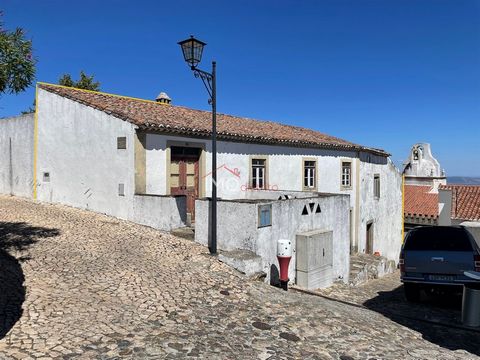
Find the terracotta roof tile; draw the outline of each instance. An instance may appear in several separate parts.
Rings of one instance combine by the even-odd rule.
[[[431,186],[411,185],[405,185],[404,196],[404,213],[406,216],[423,217],[431,217],[438,218],[438,193],[431,193],[432,188]]]
[[[207,137],[211,135],[211,112],[195,110],[184,107],[162,104],[151,101],[77,89],[42,83],[38,83],[40,88],[50,92],[105,112],[121,119],[133,123],[142,129],[147,130],[199,137]],[[267,121],[262,121],[222,114],[217,114],[217,123],[218,139],[225,140],[285,145],[293,146],[366,151],[381,156],[390,156],[383,150],[361,146],[314,130]]]
[[[480,185],[441,185],[439,189],[442,190],[452,190],[452,208],[451,215],[452,219],[475,220],[480,220]]]

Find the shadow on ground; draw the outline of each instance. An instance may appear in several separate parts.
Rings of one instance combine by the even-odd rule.
[[[428,341],[450,350],[465,350],[476,355],[480,355],[480,332],[465,330],[458,328],[461,324],[461,293],[453,294],[445,294],[434,296],[427,296],[424,292],[421,303],[410,303],[405,300],[403,286],[400,286],[392,291],[379,292],[377,296],[364,302],[364,306],[383,315],[400,324],[422,334],[423,338]],[[435,325],[431,322],[439,322],[443,324],[449,324],[450,326]],[[412,318],[426,320],[424,321],[412,320]]]
[[[35,227],[23,222],[0,222],[0,339],[4,338],[8,332],[20,318],[22,314],[22,305],[25,299],[25,289],[23,285],[25,279],[20,262],[29,260],[28,256],[21,254],[41,238],[56,236],[60,234],[59,230],[40,227]],[[12,251],[20,258],[17,258],[11,255]]]

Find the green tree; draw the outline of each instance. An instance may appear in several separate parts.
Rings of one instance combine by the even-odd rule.
[[[7,31],[4,27],[1,17],[4,13],[0,12],[0,95],[4,93],[15,94],[23,91],[31,85],[35,78],[35,69],[36,61],[32,55],[32,41],[26,39],[24,29],[18,28],[13,31]]]
[[[94,81],[94,75],[90,76],[86,75],[82,70],[80,73],[80,77],[78,81],[74,81],[70,74],[65,74],[60,78],[58,83],[60,85],[82,89],[96,91],[100,91],[100,84],[98,81]]]
[[[70,74],[65,74],[59,79],[58,84],[64,86],[76,88],[89,90],[96,91],[100,91],[100,83],[94,80],[94,75],[90,76],[86,75],[82,70],[80,73],[80,77],[78,81],[73,80]],[[22,111],[22,114],[26,114],[35,112],[35,108],[36,104],[34,99],[33,106],[26,110],[27,111]]]

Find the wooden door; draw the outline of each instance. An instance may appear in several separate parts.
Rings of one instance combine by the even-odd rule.
[[[191,219],[194,220],[195,204],[195,199],[198,198],[199,192],[199,156],[196,154],[191,154],[191,151],[183,151],[182,148],[176,148],[171,157],[170,174],[170,191],[171,195],[185,195],[187,199],[187,213],[191,213]]]
[[[366,228],[366,248],[365,252],[368,254],[373,254],[373,239],[374,241],[373,232],[373,223],[369,222],[371,223],[367,223]]]
[[[184,182],[185,194],[187,197],[187,213],[190,213],[192,221],[194,220],[195,210],[195,199],[198,198],[198,181],[199,183],[198,174],[199,174],[198,161],[197,159],[185,159],[184,162]]]

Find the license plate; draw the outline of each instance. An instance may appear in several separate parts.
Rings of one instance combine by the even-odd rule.
[[[447,275],[428,275],[428,280],[435,281],[453,281],[455,280],[455,276]]]

